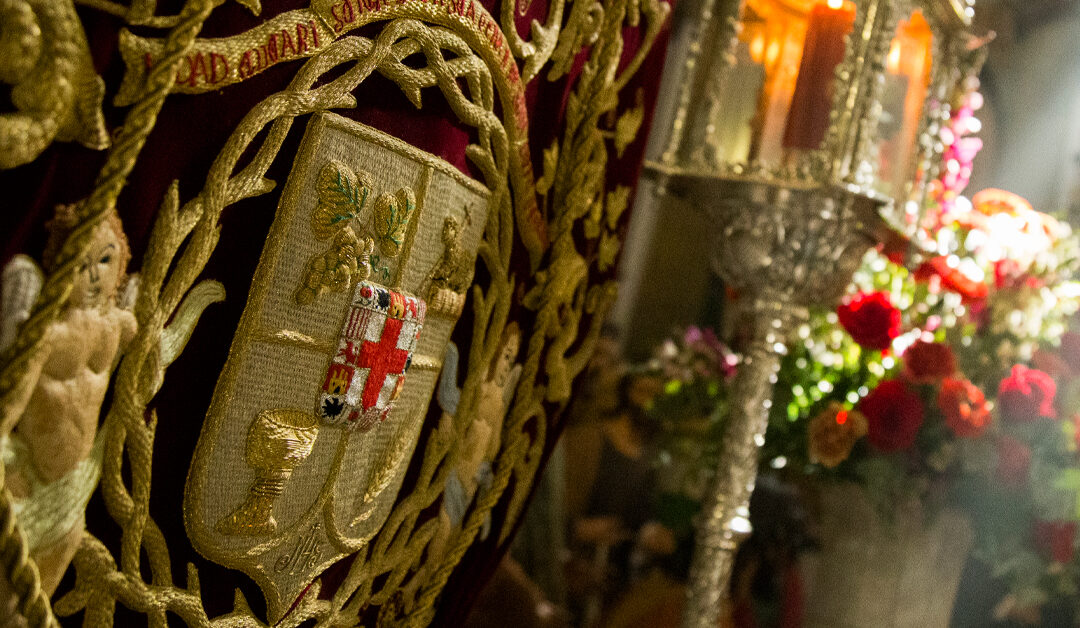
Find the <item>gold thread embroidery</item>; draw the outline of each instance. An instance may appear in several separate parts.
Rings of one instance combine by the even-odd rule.
[[[11,86],[11,101],[16,111],[0,114],[0,168],[12,168],[32,161],[54,141],[76,141],[90,148],[99,150],[108,147],[109,139],[101,111],[105,83],[95,74],[86,37],[71,0],[11,0],[3,6],[4,36],[0,46],[0,80]]]
[[[536,203],[531,158],[528,141],[528,117],[522,80],[503,31],[478,0],[441,0],[435,3],[424,0],[375,0],[371,2],[360,0],[313,0],[312,9],[300,9],[278,17],[295,21],[315,20],[331,27],[333,37],[339,38],[366,25],[379,21],[398,19],[424,20],[453,30],[464,41],[463,51],[479,56],[491,71],[495,86],[502,98],[507,145],[503,148],[510,163],[509,173],[514,194],[513,207],[519,234],[534,268],[549,245],[548,226]],[[149,39],[137,44],[134,36],[129,36],[122,45],[133,50],[124,55],[127,67],[125,82],[129,87],[118,95],[118,104],[135,95],[142,84],[140,76],[161,56],[153,52],[160,43]],[[213,64],[208,60],[222,40],[199,40],[185,63],[201,68],[195,76],[213,76]],[[420,85],[411,84],[417,77],[399,72],[405,91],[418,107]],[[197,80],[194,85],[178,84],[176,90],[197,92],[220,88],[226,84],[224,80],[207,86]],[[628,67],[632,75],[644,54],[638,54]],[[562,9],[551,16],[557,24]],[[302,56],[317,52],[310,47]],[[324,44],[318,55],[328,48]],[[149,47],[144,53],[141,46]]]
[[[383,531],[359,557],[331,601],[318,601],[318,581],[282,625],[291,626],[315,616],[327,623],[353,623],[366,605],[399,600],[385,607],[388,622],[402,615],[411,626],[430,618],[437,593],[481,525],[484,516],[514,478],[517,486],[503,530],[510,528],[532,475],[545,437],[545,411],[538,401],[545,387],[540,378],[543,344],[531,340],[544,331],[542,327],[533,330],[515,402],[503,431],[506,438],[496,465],[493,488],[480,494],[460,533],[451,540],[446,556],[408,605],[400,601],[400,586],[433,536],[432,522],[421,523],[415,515],[431,503],[446,477],[442,472],[457,455],[448,442],[434,437],[424,452],[415,492],[403,498],[385,522]],[[125,539],[121,555],[126,573],[137,573],[139,555],[144,551],[149,555],[158,587],[152,590],[138,578],[107,578],[118,571],[109,552],[92,537],[76,557],[77,589],[58,603],[58,608],[69,613],[86,607],[85,620],[96,625],[109,623],[117,596],[152,600],[155,621],[165,621],[165,608],[174,609],[191,623],[206,623],[199,601],[197,571],[189,569],[187,590],[172,586],[163,539],[145,512],[146,492],[129,493],[117,463],[102,481],[111,512],[123,513]],[[269,114],[264,107],[252,113],[248,137],[256,137],[255,131],[274,121],[255,162],[235,176],[231,173],[246,143],[231,143],[207,179],[209,188],[180,212],[172,213],[178,205],[168,196],[155,226],[155,234],[173,232],[180,234],[164,240],[163,251],[147,257],[147,267],[163,266],[154,291],[159,291],[175,251],[195,226],[199,249],[186,249],[179,266],[196,275],[217,242],[213,230],[202,225],[215,225],[222,208],[240,198],[265,193],[270,188],[261,177],[288,130],[293,114]],[[467,355],[470,362],[490,360],[506,317],[514,282],[508,274],[510,249],[509,195],[497,182],[505,177],[506,158],[528,153],[525,142],[509,141],[495,133],[492,141],[469,154],[492,187],[494,204],[481,257],[489,272],[488,284],[474,288],[474,342]],[[619,75],[601,70],[601,80],[585,71],[575,90],[575,98],[591,94],[608,96],[608,84],[618,90],[646,53],[666,12],[647,8],[641,13],[650,18],[641,49]],[[584,9],[568,21],[580,32],[580,15],[616,15],[602,28],[604,45],[593,51],[590,63],[607,64],[618,47],[625,5],[618,0],[575,3]],[[139,429],[140,414],[125,411],[122,426],[133,431],[110,442],[110,457],[118,460],[125,448],[139,461],[153,440],[152,425]],[[425,54],[429,60],[442,56],[429,48],[453,50],[456,56],[471,56],[479,38],[461,29],[461,24],[444,24],[464,34],[467,42],[431,29],[413,50],[429,46]],[[421,88],[437,84],[394,62],[371,61],[367,68],[376,67],[399,83],[417,105]],[[531,214],[521,200],[534,193],[521,187],[521,159],[509,169],[514,180],[515,205],[523,240],[530,237],[529,223],[541,214]],[[292,89],[301,93],[313,80],[347,56],[328,50],[323,65],[305,65]],[[326,95],[320,107],[348,105],[352,98],[348,93],[370,70],[351,74],[347,90],[336,89],[332,80],[319,91]],[[574,205],[563,187],[551,194],[552,227],[569,230],[577,218],[559,221]],[[490,104],[454,108],[467,123],[477,126],[490,125]],[[477,381],[470,376],[463,387],[462,408],[463,425],[475,413]],[[184,279],[170,276],[161,310],[166,316],[183,290]],[[219,619],[223,626],[247,623],[251,611],[241,595],[236,596],[235,613]],[[598,319],[606,292],[593,286],[580,303]],[[585,122],[569,120],[567,138],[584,137],[593,129],[591,119]],[[590,154],[591,146],[567,140],[566,157]],[[513,102],[497,79],[506,120],[513,120]],[[571,37],[563,49],[568,56],[576,56],[586,38]],[[391,42],[406,30],[390,23],[379,40]],[[140,322],[158,317],[158,302],[139,315]],[[149,474],[133,467],[138,474],[134,486],[148,486]],[[597,101],[582,98],[579,110],[591,111]],[[439,84],[449,99],[462,98],[444,83]],[[526,136],[511,124],[506,127],[510,138]],[[370,50],[360,45],[351,52],[358,59]],[[635,25],[639,14],[635,3],[628,20]],[[297,104],[293,111],[309,111],[310,103]],[[592,325],[580,345],[590,345]],[[527,243],[537,264],[535,240]],[[373,580],[384,573],[388,576],[376,587]],[[435,65],[435,73],[447,73],[448,67]],[[147,398],[135,401],[145,409]],[[498,67],[486,56],[488,67]]]
[[[464,307],[465,292],[472,281],[472,270],[473,260],[461,250],[461,226],[454,217],[449,216],[444,219],[442,231],[443,252],[431,272],[429,278],[431,284],[428,295],[428,303],[433,315],[443,315],[455,318],[460,315]],[[467,207],[464,215],[469,221],[469,212]]]
[[[251,425],[247,439],[246,461],[256,472],[256,478],[250,489],[247,499],[240,507],[218,523],[217,527],[223,533],[233,535],[269,535],[277,531],[277,523],[272,514],[273,502],[282,492],[294,469],[310,455],[318,432],[318,423],[314,416],[306,412],[288,409],[278,409],[263,411]]]

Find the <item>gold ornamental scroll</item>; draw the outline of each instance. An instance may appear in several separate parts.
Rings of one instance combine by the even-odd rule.
[[[196,548],[211,560],[249,574],[265,592],[272,622],[278,620],[318,574],[336,561],[362,548],[379,530],[394,505],[409,460],[415,448],[449,338],[460,312],[430,304],[439,290],[432,278],[450,247],[460,259],[461,280],[468,286],[486,220],[491,192],[444,161],[363,125],[330,113],[314,116],[304,136],[254,279],[253,286],[198,443],[185,492],[185,525]],[[309,299],[303,289],[347,266],[354,281],[328,282]],[[342,368],[353,377],[350,396],[337,378]],[[374,408],[359,410],[369,384]],[[361,244],[339,248],[342,233]],[[331,412],[355,403],[356,413]],[[360,325],[353,336],[343,331]],[[371,313],[385,315],[375,323]]]
[[[173,91],[183,93],[199,93],[216,90],[252,77],[275,64],[315,55],[333,41],[369,24],[400,18],[416,19],[454,29],[492,70],[492,77],[503,101],[512,104],[506,111],[515,213],[520,234],[535,269],[549,244],[547,225],[535,198],[535,185],[528,139],[528,115],[522,81],[517,64],[502,29],[478,0],[313,0],[311,7],[284,13],[244,33],[224,38],[198,39],[179,67]],[[114,102],[119,105],[131,102],[142,87],[144,76],[159,57],[162,44],[160,40],[139,37],[125,31],[121,33],[120,48],[126,67],[124,80]],[[415,104],[420,105],[419,93],[406,92]]]

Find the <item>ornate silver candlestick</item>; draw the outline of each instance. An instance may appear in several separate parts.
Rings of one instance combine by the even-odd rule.
[[[877,212],[883,201],[838,188],[806,191],[692,175],[671,174],[667,180],[670,191],[687,197],[707,208],[714,221],[717,240],[712,259],[715,269],[740,295],[739,303],[746,308],[741,317],[749,326],[742,362],[735,377],[722,446],[721,460],[698,521],[697,544],[691,571],[689,599],[684,615],[684,626],[716,626],[733,567],[737,546],[751,531],[748,508],[757,473],[758,453],[765,436],[774,382],[790,334],[807,316],[807,306],[832,303],[840,297],[867,249],[878,241],[888,228]]]

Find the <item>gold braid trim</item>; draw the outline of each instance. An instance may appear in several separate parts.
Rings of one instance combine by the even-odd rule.
[[[25,377],[30,360],[41,348],[45,332],[56,319],[66,302],[72,288],[76,263],[86,254],[93,232],[113,208],[175,79],[178,64],[191,46],[204,21],[221,0],[190,0],[181,12],[179,23],[170,31],[166,44],[167,53],[149,75],[146,89],[128,115],[97,179],[94,190],[82,205],[80,222],[66,240],[29,318],[21,327],[18,336],[2,357],[3,366],[0,370],[0,408],[5,409],[5,416],[0,417],[2,433],[8,432],[17,417],[6,415],[6,410],[20,390],[29,384]],[[0,557],[18,601],[17,608],[28,620],[31,626],[56,626],[48,598],[41,589],[36,567],[29,557],[26,541],[15,521],[10,493],[0,489]]]
[[[48,598],[41,589],[38,571],[28,552],[28,544],[16,521],[10,493],[5,488],[0,491],[0,559],[12,590],[18,597],[16,611],[25,618],[30,627],[52,627],[58,625],[52,613]]]

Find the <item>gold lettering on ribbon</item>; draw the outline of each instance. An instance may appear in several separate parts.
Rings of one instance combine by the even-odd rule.
[[[215,90],[248,79],[276,64],[310,56],[333,40],[335,35],[312,11],[302,9],[281,14],[254,28],[232,37],[197,40],[178,68],[173,92],[186,93],[201,93]],[[164,40],[139,37],[124,29],[120,34],[119,45],[126,69],[122,83],[115,98],[115,105],[124,106],[133,103],[144,83],[148,71],[160,56]]]

